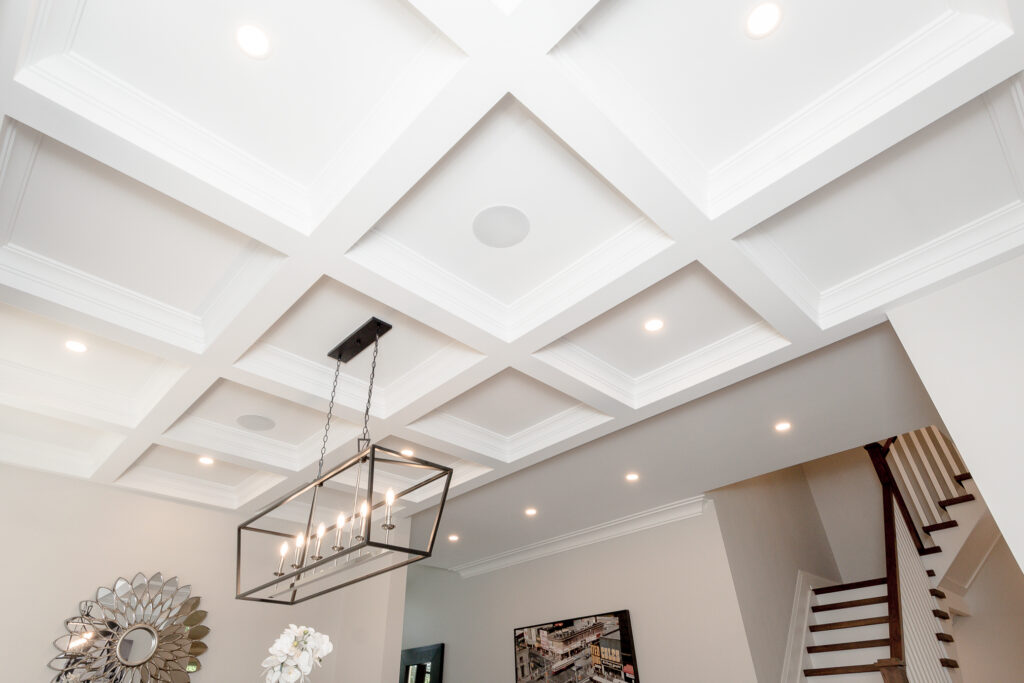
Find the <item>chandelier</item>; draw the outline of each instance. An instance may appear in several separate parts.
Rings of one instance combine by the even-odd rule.
[[[451,481],[452,469],[371,442],[369,431],[369,419],[380,339],[392,326],[374,317],[329,352],[336,363],[316,479],[279,499],[237,527],[236,599],[283,604],[296,604],[430,557]],[[324,464],[341,363],[347,363],[372,345],[373,351],[361,437],[357,441],[357,454],[325,473]],[[432,522],[419,514],[416,524],[399,514],[403,507],[427,501],[440,494]]]

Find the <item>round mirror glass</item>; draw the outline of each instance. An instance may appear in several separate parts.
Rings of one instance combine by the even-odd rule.
[[[124,633],[118,641],[117,650],[118,659],[127,666],[138,666],[149,660],[155,652],[157,644],[157,633],[148,626],[135,626]]]

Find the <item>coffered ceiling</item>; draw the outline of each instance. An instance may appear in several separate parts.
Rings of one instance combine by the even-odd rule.
[[[333,370],[327,351],[372,315],[395,325],[382,341],[370,426],[373,437],[455,467],[455,496],[718,391],[880,324],[888,306],[1024,249],[1024,77],[1024,0],[781,1],[783,21],[769,36],[754,40],[744,29],[750,2],[670,3],[654,0],[312,0],[301,11],[274,1],[8,0],[0,5],[0,449],[1,461],[248,513],[313,476]],[[354,451],[370,367],[366,353],[342,368],[328,461]],[[234,38],[241,25],[257,25],[269,39],[265,58],[244,55]],[[739,476],[747,453],[734,450],[704,456]],[[771,425],[778,410],[754,402],[744,415]],[[401,510],[413,514],[434,502],[420,497]],[[86,345],[84,354],[64,348],[69,339]]]

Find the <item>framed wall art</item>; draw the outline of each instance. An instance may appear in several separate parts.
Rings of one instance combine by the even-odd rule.
[[[628,609],[518,628],[514,629],[516,683],[640,683]]]

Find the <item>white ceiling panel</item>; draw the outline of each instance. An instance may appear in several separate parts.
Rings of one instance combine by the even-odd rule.
[[[1003,243],[999,249],[1024,241],[1020,224],[1024,219],[1024,191],[1021,143],[1024,138],[1023,122],[1012,85],[1004,85],[988,96],[974,100],[761,224],[737,239],[745,251],[771,277],[777,280],[823,326],[834,324],[904,293],[907,289],[941,276],[950,265],[960,269],[986,257],[991,244]]]
[[[546,362],[634,407],[646,404],[786,346],[788,342],[701,265],[694,263],[598,317],[535,355]],[[652,332],[644,328],[649,321],[660,321],[664,326]]]
[[[197,454],[162,446],[153,446],[132,467],[120,477],[117,483],[122,486],[159,495],[167,495],[204,504],[231,509],[235,509],[284,480],[283,476],[259,471],[218,460],[210,465],[200,464]]]
[[[126,426],[136,426],[185,369],[148,354],[61,323],[8,306],[0,305],[0,329],[18,333],[0,334],[0,399],[11,405],[31,405],[106,421]],[[86,352],[73,352],[66,347],[67,341],[84,344]]]
[[[625,272],[622,266],[636,265],[668,246],[672,242],[618,192],[573,153],[514,98],[505,97],[348,255],[351,259],[400,280],[423,283],[416,291],[451,309],[464,305],[466,317],[505,336],[524,332],[523,320],[539,305],[530,298],[543,297],[546,309],[554,298],[567,304],[587,291]],[[511,208],[512,218],[496,220],[496,231],[511,230],[521,240],[509,246],[491,246],[477,237],[478,215],[495,207]]]
[[[198,314],[258,247],[248,238],[171,199],[51,139],[43,137],[22,198],[9,243],[184,311]],[[63,201],[52,201],[56,193]]]
[[[336,362],[326,354],[374,316],[394,326],[380,340],[379,365],[375,375],[374,414],[390,414],[479,361],[482,356],[442,334],[329,278],[323,278],[290,309],[236,365],[242,369],[320,397],[328,395]],[[369,348],[342,366],[338,392],[338,400],[353,409],[363,410],[373,354]]]
[[[82,477],[90,477],[97,467],[118,445],[123,439],[122,435],[95,429],[6,406],[0,406],[0,461],[14,465]]]

